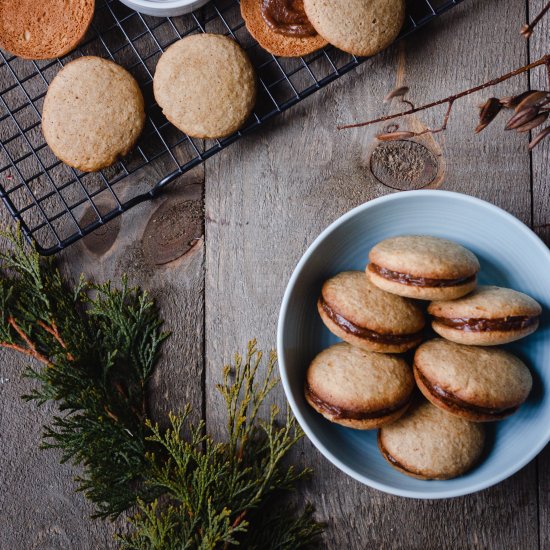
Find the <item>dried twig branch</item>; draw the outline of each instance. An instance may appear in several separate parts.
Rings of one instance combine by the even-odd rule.
[[[524,37],[528,39],[532,36],[534,28],[550,8],[550,3],[549,1],[542,10],[533,20],[530,24],[526,24],[521,27],[520,32]]]

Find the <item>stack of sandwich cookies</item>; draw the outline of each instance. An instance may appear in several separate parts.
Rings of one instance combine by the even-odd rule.
[[[414,347],[422,341],[425,319],[421,308],[410,300],[382,291],[371,283],[362,271],[350,271],[338,274],[324,283],[317,306],[322,320],[331,332],[345,341],[362,349],[384,353],[401,353]]]
[[[403,415],[410,404],[414,388],[414,379],[410,368],[404,360],[397,356],[365,351],[343,342],[334,345],[318,354],[309,366],[306,377],[305,396],[309,404],[327,419],[341,425],[357,429],[373,429],[394,421]]]
[[[538,327],[542,308],[535,300],[523,293],[510,289],[493,286],[481,286],[472,293],[460,299],[451,301],[433,301],[428,308],[428,312],[433,316],[432,327],[439,335],[454,342],[472,345],[488,346],[505,344],[522,338],[534,332]]]

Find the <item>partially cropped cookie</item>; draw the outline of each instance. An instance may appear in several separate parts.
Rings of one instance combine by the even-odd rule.
[[[416,351],[414,359],[414,376],[420,390],[430,402],[452,414],[474,422],[496,421],[515,413],[528,396],[532,386],[532,379],[529,369],[519,358],[501,349],[461,345],[442,339],[435,339],[424,343]]]
[[[378,445],[382,454],[389,464],[404,474],[420,479],[437,479],[442,480],[457,477],[469,471],[478,461],[482,454],[485,436],[483,424],[469,422],[450,414],[426,401],[422,400],[410,407],[406,414],[392,424],[382,427],[378,434]]]
[[[424,314],[418,305],[409,300],[383,291],[371,283],[362,271],[349,271],[338,274],[324,283],[317,306],[322,320],[331,332],[345,341],[366,350],[384,353],[400,353],[412,348],[422,341],[425,322]]]
[[[522,338],[534,332],[538,327],[542,308],[534,299],[523,293],[511,289],[494,286],[480,286],[472,293],[458,300],[446,301],[433,301],[428,308],[428,312],[433,316],[432,327],[439,335],[454,342],[465,344],[487,346],[505,344]]]
[[[276,56],[291,57],[299,57],[313,52],[327,45],[327,41],[319,35],[308,19],[303,6],[303,0],[241,0],[240,5],[242,16],[250,33],[264,49]]]
[[[167,119],[178,128],[190,136],[198,138],[222,138],[234,133],[243,125],[252,112],[256,97],[256,81],[253,67],[245,51],[233,40],[224,35],[202,33],[185,37],[169,47],[159,59],[155,72],[153,85],[155,98]]]
[[[67,64],[56,76],[49,86],[45,99],[42,116],[42,129],[46,141],[56,156],[68,165],[86,172],[95,171],[113,164],[118,158],[127,154],[134,146],[142,130],[145,121],[144,102],[139,86],[131,74],[120,66],[110,61],[94,56],[86,56],[77,59]]]
[[[405,16],[405,0],[304,0],[304,5],[307,16],[318,33],[333,45],[351,54],[359,56],[371,56],[385,48],[395,40],[403,24]]]
[[[390,238],[380,242],[372,248],[369,254],[370,263],[365,270],[371,282],[385,291],[407,297],[425,300],[452,300],[463,296],[475,289],[477,282],[477,273],[480,268],[479,262],[474,254],[459,244],[445,239],[430,236],[409,235]]]
[[[410,404],[414,386],[414,381],[411,369],[403,359],[397,356],[380,354],[362,350],[345,343],[338,343],[318,354],[309,367],[306,375],[305,398],[312,407],[330,421],[356,429],[373,429],[394,421],[404,413]]]

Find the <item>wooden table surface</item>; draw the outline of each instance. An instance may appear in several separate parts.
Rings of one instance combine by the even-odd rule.
[[[338,132],[336,125],[376,117],[384,108],[380,100],[392,87],[407,83],[412,101],[424,103],[459,91],[523,65],[549,52],[550,17],[537,28],[529,44],[517,33],[521,24],[541,10],[545,0],[468,0],[414,36],[394,46],[183,177],[161,199],[134,208],[92,238],[71,247],[61,257],[68,272],[102,280],[128,273],[132,282],[151,290],[160,304],[167,328],[173,332],[152,384],[156,415],[191,403],[213,433],[222,429],[224,408],[215,390],[223,363],[255,336],[263,349],[274,348],[279,305],[290,274],[309,244],[334,219],[360,203],[394,191],[373,177],[368,166],[374,136],[379,127]],[[390,496],[359,484],[334,467],[305,439],[295,454],[295,460],[313,466],[316,476],[303,487],[300,498],[314,502],[319,518],[328,521],[324,548],[473,548],[518,549],[550,548],[550,448],[505,482],[474,495],[442,501],[416,501]],[[59,464],[57,452],[38,450],[41,427],[55,411],[48,405],[40,409],[19,399],[32,384],[20,377],[24,361],[17,355],[2,350],[0,368],[0,549],[91,549],[116,547],[112,537],[118,525],[89,519],[92,508],[73,488],[74,467]],[[478,104],[491,95],[503,96],[546,85],[543,70],[507,81],[493,90],[468,97],[456,104],[448,132],[423,141],[439,162],[439,176],[433,186],[481,197],[509,211],[550,242],[550,139],[528,154],[527,137],[502,130],[502,121],[496,122],[479,135],[474,135]],[[439,123],[442,111],[420,113],[410,124],[418,128]],[[190,250],[171,262],[162,261],[186,242],[194,243]],[[11,223],[4,207],[0,208],[2,226]],[[285,403],[281,387],[276,398]]]

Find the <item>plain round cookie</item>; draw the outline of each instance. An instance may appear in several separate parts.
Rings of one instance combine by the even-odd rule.
[[[532,378],[528,368],[519,358],[501,349],[461,345],[442,339],[434,339],[424,343],[416,350],[414,358],[414,374],[417,385],[426,398],[435,405],[450,413],[474,422],[496,421],[515,413],[521,404],[528,398],[532,385]]]
[[[359,56],[371,56],[385,48],[395,40],[403,24],[405,16],[405,0],[304,0],[305,11],[310,21],[319,34],[331,44],[351,54]]]
[[[521,292],[506,288],[489,285],[481,285],[473,292],[466,296],[457,300],[433,301],[428,307],[429,314],[433,316],[432,327],[436,333],[454,342],[471,345],[499,345],[511,342],[529,335],[537,329],[542,308],[533,298]],[[474,330],[477,324],[478,330]]]
[[[247,28],[250,33],[263,48],[275,56],[288,57],[298,57],[303,56],[318,50],[328,44],[326,40],[318,34],[314,36],[308,37],[285,36],[274,31],[268,27],[263,18],[261,11],[261,0],[240,0],[241,13]]]
[[[448,413],[423,400],[410,407],[406,414],[392,424],[382,427],[378,433],[378,445],[381,452],[390,465],[406,475],[420,479],[450,479],[461,475],[469,470],[478,462],[483,450],[485,435],[483,424],[469,422]]]
[[[48,59],[62,56],[73,50],[83,38],[92,21],[95,7],[95,0],[73,0],[69,3],[65,0],[0,0],[0,47],[20,57],[28,59]]]
[[[143,128],[145,117],[143,96],[136,81],[128,71],[113,62],[93,56],[79,58],[67,64],[56,76],[50,85],[45,98],[42,116],[42,129],[46,141],[56,156],[70,166],[86,172],[96,171],[111,165],[119,158],[127,154],[134,146]]]
[[[362,271],[349,271],[340,273],[325,282],[322,287],[320,298],[317,305],[319,314],[327,327],[331,332],[345,341],[366,350],[384,353],[400,353],[412,348],[422,341],[425,322],[424,314],[419,306],[411,301],[396,295],[384,292],[370,282]]]
[[[367,275],[374,284],[385,291],[411,298],[427,300],[452,300],[463,296],[475,289],[477,282],[476,275],[480,268],[479,261],[473,253],[454,241],[425,235],[406,235],[386,239],[376,244],[369,253],[370,264],[366,268]],[[403,282],[410,278],[414,279],[414,284]]]
[[[338,343],[323,351],[315,357],[308,369],[306,376],[305,391],[306,400],[319,413],[332,422],[356,429],[373,429],[395,420],[401,416],[409,406],[414,388],[414,381],[411,369],[403,359],[397,356],[380,354],[362,350],[345,343]]]
[[[235,41],[222,35],[203,33],[185,37],[168,48],[161,56],[156,68],[153,85],[155,98],[167,119],[179,129],[192,137],[201,138],[221,138],[232,134],[242,126],[252,112],[256,96],[256,81],[253,67],[246,53]]]

